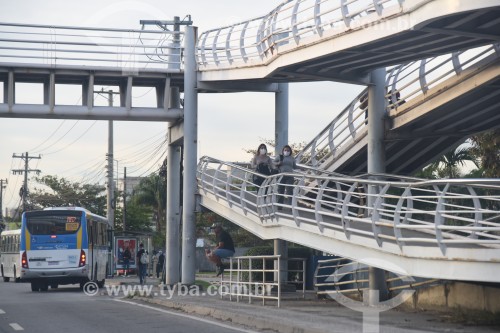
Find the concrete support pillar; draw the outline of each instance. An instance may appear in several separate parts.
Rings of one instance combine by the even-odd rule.
[[[289,90],[288,83],[280,83],[278,86],[278,92],[275,93],[275,143],[276,147],[275,154],[278,155],[281,153],[282,149],[288,142],[289,112]],[[274,255],[281,255],[280,266],[281,276],[280,274],[281,282],[285,282],[287,279],[287,274],[285,273],[287,269],[288,245],[286,241],[277,239],[274,242]],[[275,280],[277,280],[277,276],[274,276]]]
[[[183,181],[183,206],[182,245],[182,283],[189,285],[193,284],[195,280],[196,240],[196,230],[195,226],[196,218],[195,214],[196,202],[196,179],[197,155],[197,70],[195,54],[195,50],[197,31],[197,27],[187,26],[185,33],[185,53],[184,84],[184,158]]]
[[[278,86],[278,92],[275,93],[275,139],[276,149],[275,153],[276,155],[280,154],[282,149],[284,145],[288,144],[289,116],[289,90],[288,83],[279,83]]]
[[[178,124],[172,125],[169,129],[169,141],[167,163],[167,203],[166,220],[167,224],[166,229],[166,272],[165,283],[168,285],[173,285],[180,282],[181,270],[181,240],[180,236],[181,216],[181,206],[180,189],[182,176],[181,171],[182,147],[178,142],[173,142],[172,137],[172,133]],[[163,107],[166,111],[170,108],[180,109],[180,92],[179,87],[171,86],[171,78],[167,77],[161,91],[157,90],[158,107]],[[178,61],[173,62],[169,62],[168,67],[172,69],[176,69],[180,70],[180,53],[181,47],[179,30],[180,32],[180,21],[179,17],[174,17],[174,32],[172,49],[176,49],[175,55]]]
[[[181,216],[180,197],[180,180],[181,174],[180,170],[181,156],[181,147],[177,146],[169,145],[168,149],[167,172],[167,209],[166,244],[166,284],[171,285],[180,282],[180,220]]]
[[[371,84],[368,89],[368,155],[367,157],[368,173],[385,173],[385,161],[384,126],[386,114],[385,81],[386,71],[384,67],[371,72]],[[388,294],[384,271],[374,267],[370,267],[369,272],[369,294],[370,295],[369,305],[375,305],[380,301],[388,299]],[[378,186],[369,186],[368,191],[368,199],[367,201],[368,207],[373,207],[379,188]],[[371,177],[373,180],[377,177]]]

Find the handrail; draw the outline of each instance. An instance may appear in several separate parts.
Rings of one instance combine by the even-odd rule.
[[[498,60],[500,56],[500,43],[497,43],[468,50],[407,63],[389,68],[386,77],[386,89],[387,111],[404,109],[413,100],[424,95],[432,88],[453,77],[463,76],[463,71],[477,67],[485,66]],[[368,120],[366,116],[366,105],[363,105],[363,98],[368,95],[366,88],[351,102],[314,138],[296,155],[297,162],[302,164],[325,169],[353,142],[366,135]]]
[[[281,282],[298,284],[302,284],[302,297],[305,298],[306,278],[306,258],[290,258],[286,259],[287,265],[287,270],[280,270],[280,260],[283,260],[280,255],[259,255],[255,256],[247,256],[229,257],[229,268],[221,275],[220,284],[220,297],[228,295],[231,301],[234,296],[239,303],[240,298],[247,298],[250,304],[254,298],[258,298],[262,299],[262,305],[265,305],[265,301],[269,299],[276,300],[278,308],[280,307],[281,295]],[[302,264],[296,269],[288,269],[288,262],[298,262]],[[288,280],[289,273],[293,273],[296,277],[296,280]],[[287,275],[286,281],[280,278],[281,273]],[[274,275],[268,279],[266,277],[266,273]],[[277,292],[273,296],[273,291]]]
[[[234,164],[203,156],[199,163],[197,176],[200,192],[205,195],[213,195],[218,200],[227,202],[230,207],[239,207],[244,213],[256,216],[264,226],[279,224],[281,217],[293,220],[299,229],[302,225],[314,225],[320,234],[325,229],[335,230],[345,235],[348,240],[354,235],[378,240],[375,247],[382,247],[386,242],[397,244],[401,251],[408,245],[420,244],[439,248],[444,256],[448,247],[460,246],[494,248],[500,248],[500,239],[494,234],[500,231],[500,222],[489,219],[499,215],[500,207],[500,179],[449,179],[414,181],[408,179],[395,180],[398,176],[392,176],[392,180],[384,179],[366,179],[359,177],[320,175],[301,173],[286,173],[270,176],[264,176],[264,181],[260,187],[253,183],[252,177],[256,172]],[[279,189],[282,176],[290,176],[294,178],[293,185],[282,185],[292,190],[288,198]],[[279,197],[285,199],[280,203]]]
[[[331,295],[336,293],[349,294],[357,294],[362,298],[363,292],[369,289],[369,284],[368,267],[364,264],[341,257],[333,257],[329,259],[318,260],[314,275],[314,286],[318,295]],[[396,274],[392,272],[388,272],[385,277],[388,291],[394,296],[403,290],[413,290],[431,284],[439,283],[439,279],[427,279]]]
[[[277,306],[280,307],[281,293],[280,274],[283,273],[279,270],[281,257],[280,255],[262,255],[258,256],[248,256],[230,257],[229,269],[221,277],[221,290],[220,295],[221,299],[228,294],[231,301],[235,297],[238,303],[241,297],[247,297],[250,304],[253,298],[258,298],[262,299],[262,305],[265,305],[265,301],[271,299],[277,301]],[[266,281],[266,273],[273,273],[273,278]],[[272,295],[271,290],[276,288],[276,295]],[[262,277],[260,279],[256,278],[258,274]],[[236,269],[234,266],[236,263]]]
[[[56,66],[62,65],[71,66],[117,67],[123,69],[134,70],[146,68],[160,70],[180,71],[183,66],[181,59],[183,32],[121,29],[86,27],[59,26],[7,23],[0,23],[0,46],[2,62],[9,63],[38,64]]]
[[[320,38],[327,33],[334,35],[340,35],[360,24],[367,24],[401,12],[405,0],[376,0],[372,1],[358,0],[341,1],[335,0],[286,0],[266,15],[241,22],[203,32],[198,41],[197,52],[197,57],[200,68],[239,66],[247,64],[262,63],[268,62],[279,54],[282,48],[292,47],[309,43],[314,39]],[[425,3],[429,0],[420,0],[421,3]]]

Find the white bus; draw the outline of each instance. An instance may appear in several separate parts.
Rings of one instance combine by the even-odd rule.
[[[22,263],[21,265],[20,242],[21,244],[21,228],[16,230],[4,231],[0,234],[0,272],[3,278],[3,282],[9,282],[11,278],[16,282],[20,281]]]
[[[56,289],[60,284],[80,284],[81,289],[87,281],[95,281],[100,288],[104,285],[107,271],[109,245],[108,236],[111,230],[111,226],[106,218],[92,213],[84,208],[76,207],[59,207],[35,211],[31,211],[23,213],[21,229],[21,258],[22,264],[21,281],[30,282],[32,291],[47,291],[49,286]]]

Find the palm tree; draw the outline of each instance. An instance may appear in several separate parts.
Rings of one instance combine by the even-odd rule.
[[[460,167],[466,166],[466,162],[471,162],[478,167],[477,158],[472,152],[472,147],[464,145],[462,145],[455,149],[451,150],[447,152],[429,166],[437,174],[438,178],[460,178]]]

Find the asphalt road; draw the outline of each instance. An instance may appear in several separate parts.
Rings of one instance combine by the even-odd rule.
[[[0,333],[10,333],[18,331],[35,332],[39,333],[48,332],[54,333],[63,332],[79,333],[120,332],[147,333],[145,332],[182,333],[188,332],[219,333],[250,332],[250,331],[186,314],[135,302],[120,297],[97,296],[93,297],[87,296],[75,285],[71,286],[62,286],[57,289],[50,289],[46,292],[32,292],[28,283],[0,282]]]

